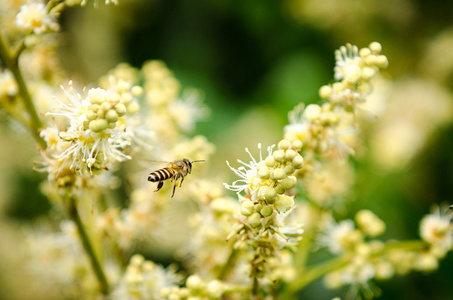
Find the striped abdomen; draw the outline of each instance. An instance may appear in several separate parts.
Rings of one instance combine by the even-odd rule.
[[[171,178],[175,175],[175,171],[173,169],[169,168],[163,168],[158,170],[157,170],[149,174],[148,179],[148,181],[154,182],[158,182],[166,180]]]

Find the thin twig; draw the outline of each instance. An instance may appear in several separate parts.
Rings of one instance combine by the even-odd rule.
[[[92,268],[99,283],[100,289],[103,294],[107,295],[109,291],[109,285],[106,276],[104,272],[100,261],[91,242],[87,232],[79,214],[77,208],[75,196],[71,196],[69,200],[69,213],[71,218],[75,223],[80,237],[85,251],[89,258]]]
[[[46,148],[46,143],[40,135],[40,131],[42,127],[42,123],[39,117],[35,107],[33,103],[31,95],[24,79],[18,63],[18,59],[21,53],[24,48],[23,42],[19,45],[13,53],[8,46],[6,41],[0,31],[0,57],[4,63],[7,69],[11,71],[19,88],[19,92],[24,102],[25,107],[30,117],[30,122],[25,124],[30,126],[30,129],[36,141],[41,148]]]

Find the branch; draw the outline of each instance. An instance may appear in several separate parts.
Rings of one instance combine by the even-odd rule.
[[[89,258],[92,268],[99,283],[100,289],[103,294],[107,295],[109,291],[109,285],[106,276],[104,272],[100,261],[90,240],[87,232],[79,214],[77,208],[75,196],[71,196],[69,200],[69,213],[72,220],[75,223],[80,237],[85,251]]]
[[[33,103],[32,98],[24,79],[18,63],[18,59],[21,53],[24,48],[24,44],[22,40],[22,42],[13,53],[10,49],[1,33],[0,34],[0,57],[4,63],[7,69],[11,71],[15,79],[19,89],[19,92],[24,102],[25,107],[30,117],[30,124],[25,123],[25,125],[29,125],[33,136],[41,148],[46,149],[46,143],[43,139],[39,134],[42,127],[42,123],[40,119]]]

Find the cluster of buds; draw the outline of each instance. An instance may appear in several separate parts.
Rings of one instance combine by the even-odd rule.
[[[121,281],[116,290],[112,293],[113,299],[160,299],[161,291],[165,291],[177,286],[181,281],[181,277],[176,273],[174,269],[170,268],[165,269],[151,261],[145,260],[143,256],[137,254],[132,256]]]
[[[377,259],[372,256],[383,248],[383,243],[375,239],[367,240],[365,238],[373,238],[383,234],[386,228],[385,223],[373,213],[368,210],[361,210],[356,214],[355,219],[356,229],[352,220],[344,220],[338,224],[330,223],[327,228],[326,233],[320,240],[320,243],[327,246],[332,253],[337,254],[349,255],[351,258],[349,263],[344,267],[326,275],[325,280],[327,287],[332,288],[337,288],[343,285],[351,284],[354,285],[364,285],[371,279],[376,277],[383,278],[388,275],[384,272],[389,271],[384,268],[386,262]]]
[[[172,73],[166,66],[162,61],[147,61],[143,66],[142,70],[144,79],[145,79],[144,88],[146,91],[146,99],[148,103],[151,107],[155,107],[167,105],[171,101],[175,99],[179,96],[180,90],[180,85],[178,81],[174,78]]]
[[[222,282],[215,279],[207,282],[203,280],[200,276],[196,275],[192,275],[187,278],[186,283],[186,287],[179,288],[179,287],[167,288],[161,289],[161,296],[165,299],[173,300],[196,299],[204,300],[213,299],[220,299],[226,288]]]
[[[251,278],[261,278],[272,273],[271,266],[265,263],[272,257],[277,257],[281,248],[287,246],[289,241],[299,241],[303,231],[300,226],[287,226],[284,221],[290,210],[295,207],[294,197],[288,195],[288,191],[294,188],[297,183],[297,178],[293,175],[297,169],[302,168],[304,163],[303,159],[299,152],[303,145],[300,140],[291,141],[284,139],[277,144],[277,150],[273,151],[272,147],[268,148],[269,155],[264,159],[260,156],[260,162],[256,161],[250,153],[252,161],[248,164],[238,160],[243,166],[235,169],[228,164],[231,170],[242,178],[231,185],[225,184],[226,188],[237,192],[241,203],[239,222],[227,238],[229,239],[236,235],[237,241],[234,246],[238,248],[251,247],[253,251],[250,274]],[[245,196],[240,195],[240,191],[245,191]]]
[[[101,171],[107,169],[109,164],[114,161],[122,161],[131,158],[126,152],[131,140],[130,136],[133,132],[130,127],[126,132],[127,117],[139,110],[136,98],[141,95],[142,89],[137,86],[133,87],[124,83],[117,84],[116,89],[107,90],[99,88],[90,89],[85,97],[73,91],[72,81],[68,91],[63,89],[67,97],[66,101],[57,100],[60,106],[56,111],[47,115],[67,117],[69,124],[66,129],[61,130],[51,126],[42,130],[41,135],[47,143],[47,148],[42,153],[45,160],[43,171],[56,175],[48,180],[60,182],[59,177],[65,176],[64,186],[71,185],[66,181],[74,176],[67,176],[72,173],[77,173],[83,175]]]
[[[285,137],[290,140],[300,139],[304,144],[303,154],[306,159],[317,153],[323,153],[330,149],[335,148],[346,154],[353,154],[353,149],[343,141],[340,137],[353,133],[356,129],[354,114],[359,104],[364,102],[372,90],[371,80],[379,74],[380,69],[385,68],[388,63],[386,56],[380,54],[382,47],[378,42],[372,42],[370,46],[359,50],[356,46],[348,44],[336,51],[335,83],[322,86],[319,91],[320,97],[328,101],[322,105],[311,104],[306,107],[302,105],[296,106],[294,110],[289,113],[289,125],[284,127]]]
[[[157,135],[163,137],[167,140],[176,142],[179,138],[181,132],[188,132],[193,130],[197,121],[204,119],[209,113],[209,109],[202,104],[199,93],[195,90],[186,89],[182,90],[179,82],[163,62],[154,60],[146,62],[143,66],[142,71],[144,82],[143,86],[146,93],[146,102],[150,109],[150,114],[153,121],[153,128]]]
[[[88,99],[90,103],[87,108],[86,115],[88,120],[84,124],[85,129],[89,129],[95,132],[100,132],[106,130],[107,128],[111,129],[115,128],[120,117],[125,116],[128,107],[139,105],[134,101],[135,105],[130,105],[133,99],[131,93],[126,93],[127,97],[123,97],[123,95],[117,94],[111,94],[100,88],[88,90]],[[128,108],[134,112],[135,112],[139,109],[133,109]]]
[[[295,204],[293,197],[284,194],[297,185],[297,179],[293,174],[296,170],[302,168],[304,163],[302,156],[298,153],[302,147],[302,143],[299,139],[292,142],[284,138],[278,143],[277,150],[272,152],[272,148],[269,148],[269,155],[263,160],[256,162],[253,157],[250,165],[240,162],[252,169],[247,172],[244,167],[240,167],[236,170],[228,164],[231,169],[244,179],[236,181],[231,185],[225,184],[227,188],[239,192],[245,189],[246,197],[240,196],[241,204],[241,214],[246,217],[246,224],[257,229],[274,227],[270,223],[276,221],[271,217],[276,213],[284,213],[291,209]],[[247,183],[244,185],[236,185],[241,181]]]
[[[303,150],[305,155],[309,158],[315,153],[324,153],[329,149],[335,147],[345,150],[349,153],[353,152],[347,145],[341,142],[340,137],[347,132],[342,133],[339,129],[340,122],[344,120],[344,115],[342,111],[334,110],[330,103],[326,103],[322,105],[311,104],[304,108],[303,104],[297,106],[289,114],[289,118],[290,124],[284,127],[285,138],[291,140],[298,140],[302,141],[304,145]]]
[[[450,221],[452,217],[442,216],[438,212],[425,216],[420,223],[420,233],[423,241],[398,242],[393,240],[386,243],[373,239],[366,240],[366,237],[373,238],[382,234],[385,229],[385,223],[370,211],[362,210],[355,215],[355,222],[358,228],[354,228],[354,223],[351,219],[343,221],[337,225],[328,225],[327,234],[320,241],[329,248],[332,253],[346,255],[351,258],[346,266],[327,274],[325,278],[326,285],[331,288],[337,288],[344,285],[359,285],[366,286],[368,281],[372,279],[389,279],[396,274],[403,275],[412,270],[427,272],[437,269],[439,260],[444,257],[451,248],[453,241],[453,226]]]
[[[379,74],[380,69],[386,68],[388,64],[387,56],[380,54],[382,47],[378,42],[372,42],[369,46],[359,50],[356,46],[349,44],[340,47],[335,53],[336,60],[335,75],[336,82],[331,85],[326,85],[321,87],[319,93],[322,99],[327,99],[334,106],[339,106],[343,108],[347,111],[354,111],[358,103],[364,102],[366,97],[371,93],[372,89],[371,80]]]

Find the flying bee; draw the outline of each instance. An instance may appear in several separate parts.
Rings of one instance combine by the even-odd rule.
[[[158,182],[157,190],[155,192],[159,191],[163,187],[164,181],[170,179],[174,182],[173,187],[172,198],[175,193],[175,189],[178,184],[179,179],[179,187],[181,187],[182,183],[187,175],[191,173],[192,167],[193,162],[204,162],[204,160],[197,160],[192,162],[188,159],[184,158],[185,159],[175,161],[170,163],[169,167],[159,169],[150,173],[148,177],[148,181],[154,182]]]

